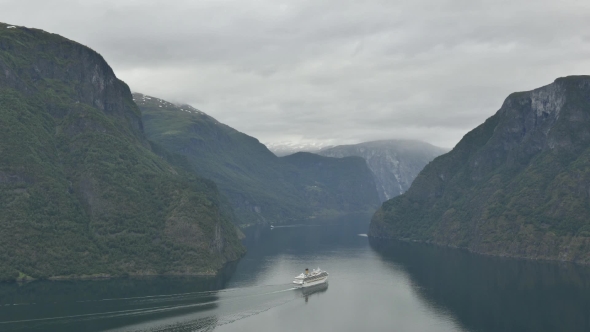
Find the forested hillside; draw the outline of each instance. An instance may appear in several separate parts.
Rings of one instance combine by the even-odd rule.
[[[466,248],[473,251],[489,254],[590,263],[590,76],[571,76],[557,79],[552,84],[530,91],[510,94],[498,112],[465,136],[452,151],[437,158],[424,168],[405,194],[385,202],[373,218],[369,235],[376,237],[410,239]]]
[[[135,100],[142,112],[147,137],[169,150],[182,155],[188,159],[195,173],[215,181],[223,192],[229,199],[241,224],[272,222],[273,223],[319,215],[339,213],[374,211],[378,207],[379,201],[373,178],[366,164],[359,158],[346,158],[340,161],[336,158],[321,157],[305,158],[295,163],[290,157],[278,158],[256,139],[219,122],[207,114],[188,105],[179,105],[151,96],[135,93]],[[330,172],[318,172],[318,165],[329,165]]]
[[[234,214],[223,201],[214,183],[184,171],[181,156],[175,156],[151,144],[144,135],[141,115],[126,84],[119,80],[101,56],[87,47],[57,35],[38,30],[0,25],[0,280],[21,278],[78,277],[86,275],[169,274],[213,274],[225,261],[237,259],[243,251],[232,222]]]

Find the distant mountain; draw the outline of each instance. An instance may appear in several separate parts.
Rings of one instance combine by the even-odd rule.
[[[420,171],[431,161],[436,157],[448,151],[447,149],[440,148],[421,141],[409,140],[382,140],[350,145],[343,145],[322,149],[316,153],[320,155],[338,158],[352,156],[356,156],[361,157],[366,160],[367,164],[371,170],[375,180],[377,191],[382,202],[394,197],[400,195],[406,191]]]
[[[405,194],[385,202],[371,220],[370,235],[374,237],[395,238],[423,241],[464,248],[487,254],[590,263],[590,76],[571,76],[557,79],[554,83],[531,91],[514,93],[505,100],[499,111],[465,136],[452,151],[437,158],[423,169]]]
[[[355,212],[372,210],[374,204],[378,199],[371,173],[363,159],[358,157],[332,158],[305,152],[301,152],[280,158],[295,166],[300,172],[301,179],[296,178],[295,181],[304,184],[303,189],[307,204],[317,211],[330,210],[334,212],[345,211]]]
[[[118,79],[103,58],[91,49],[57,35],[34,29],[10,27],[0,22],[0,156],[0,280],[23,278],[77,277],[97,275],[212,274],[227,261],[237,259],[244,250],[238,239],[233,221],[233,214],[213,182],[195,176],[184,170],[183,157],[172,154],[149,142],[144,135],[141,115],[126,84]]]
[[[379,205],[377,191],[367,192],[366,185],[374,186],[374,181],[365,163],[353,158],[339,161],[334,158],[322,157],[303,158],[297,162],[292,159],[279,158],[256,139],[240,132],[187,105],[176,105],[158,98],[135,93],[133,98],[142,111],[145,131],[149,139],[169,150],[182,155],[188,159],[195,173],[215,181],[223,192],[229,199],[241,224],[247,224],[265,222],[278,222],[329,213],[340,213],[364,211],[374,211]],[[320,170],[327,166],[333,171],[332,175]],[[346,183],[351,185],[344,186],[337,183]]]
[[[273,142],[271,143],[266,143],[267,148],[271,151],[277,156],[281,157],[293,154],[299,152],[309,152],[316,153],[322,149],[331,147],[333,145],[328,145],[318,142],[307,143],[291,142]]]

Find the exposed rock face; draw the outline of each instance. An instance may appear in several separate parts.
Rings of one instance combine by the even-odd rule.
[[[5,73],[4,79],[0,80],[0,87],[17,89],[29,95],[41,92],[46,88],[49,80],[64,86],[72,87],[67,96],[72,99],[72,105],[49,105],[47,111],[57,117],[63,117],[80,104],[89,105],[123,121],[127,122],[130,128],[134,130],[138,138],[142,138],[141,115],[130,101],[130,91],[125,83],[117,79],[112,70],[99,54],[84,46],[61,37],[33,29],[17,28],[12,30],[13,34],[19,34],[28,42],[34,43],[34,48],[27,54],[23,54],[23,49],[17,44],[6,38],[0,43],[0,51],[9,54],[19,53],[23,60],[28,62],[26,67],[16,67],[8,61],[0,62],[0,71]],[[48,57],[38,56],[42,54],[52,54]],[[60,63],[53,62],[60,58]],[[4,37],[10,37],[7,32]],[[40,38],[46,41],[41,43]]]
[[[180,159],[163,150],[156,154],[153,146],[145,137],[140,113],[126,84],[119,80],[101,56],[87,47],[48,32],[20,27],[8,29],[6,25],[0,24],[0,147],[0,280],[11,280],[23,275],[38,278],[90,275],[157,274],[212,274],[225,262],[239,257],[243,250],[232,222],[232,212],[223,208],[223,200],[213,182],[191,175],[181,165],[166,160]]]
[[[341,158],[351,156],[356,156],[364,158],[374,177],[378,193],[382,202],[394,197],[400,195],[406,191],[420,171],[431,161],[448,150],[436,147],[424,142],[408,140],[383,140],[350,145],[344,145],[323,149],[315,153],[325,156]]]
[[[370,235],[376,237],[411,239],[467,248],[475,252],[500,255],[590,263],[590,76],[573,76],[558,79],[550,85],[531,91],[511,94],[497,113],[465,136],[452,151],[437,158],[424,168],[406,193],[384,203],[371,222]]]

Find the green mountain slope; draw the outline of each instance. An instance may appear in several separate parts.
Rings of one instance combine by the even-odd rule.
[[[326,178],[324,173],[313,172],[304,165],[291,163],[289,160],[277,157],[256,139],[219,122],[206,114],[187,105],[176,105],[158,98],[135,93],[133,98],[142,111],[146,134],[149,139],[176,153],[181,154],[187,158],[197,174],[213,180],[219,185],[220,189],[229,199],[241,223],[246,224],[262,222],[277,222],[333,212],[358,212],[357,208],[362,206],[362,211],[377,208],[379,202],[376,191],[363,196],[355,194],[364,190],[357,186],[368,184],[374,184],[366,165],[353,159],[347,159],[336,164],[346,167],[347,164],[357,170],[356,177],[364,180],[355,182],[355,186],[336,189],[332,184],[334,179]],[[321,203],[313,200],[308,189],[314,186],[323,189],[322,195],[325,199]],[[342,190],[348,191],[347,201],[341,200]]]
[[[360,212],[371,212],[375,210],[375,202],[378,202],[378,197],[372,177],[372,173],[367,166],[365,160],[359,157],[331,158],[305,152],[299,152],[282,158],[281,159],[295,166],[300,172],[300,178],[295,179],[297,183],[301,183],[304,195],[309,205],[317,211],[322,210],[334,213],[341,211]]]
[[[514,93],[507,98],[498,112],[465,136],[452,151],[435,159],[419,174],[406,194],[385,202],[372,219],[370,235],[376,237],[411,239],[467,248],[472,251],[490,254],[590,263],[590,76],[574,76],[558,79],[550,85],[528,92]]]
[[[140,111],[134,103],[128,87],[118,79],[100,55],[84,46],[44,31],[0,24],[0,167],[0,279],[9,280],[25,275],[37,278],[105,274],[112,275],[135,274],[193,274],[212,273],[226,261],[236,259],[243,251],[232,222],[232,212],[225,207],[214,183],[194,176],[164,160],[181,161],[181,157],[161,152],[159,157],[144,136]]]

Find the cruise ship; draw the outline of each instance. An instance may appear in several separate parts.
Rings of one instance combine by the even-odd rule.
[[[322,271],[318,266],[318,268],[311,271],[311,273],[306,267],[305,272],[295,277],[293,283],[299,287],[308,287],[324,283],[326,283],[328,278],[328,274],[326,271]]]

